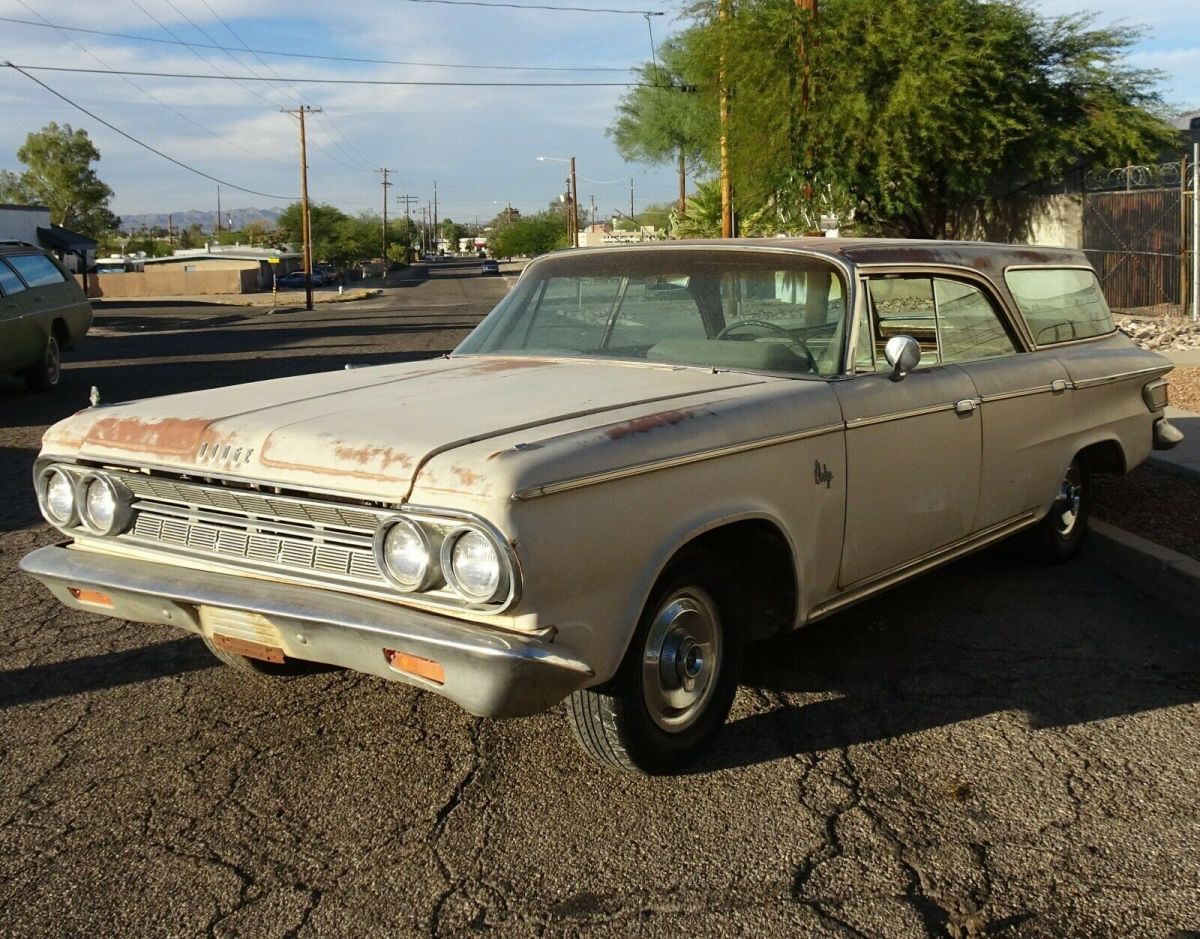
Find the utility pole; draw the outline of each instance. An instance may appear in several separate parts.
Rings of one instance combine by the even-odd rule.
[[[309,212],[305,120],[306,113],[320,113],[321,109],[303,105],[297,109],[280,109],[284,113],[295,114],[299,117],[300,140],[300,166],[303,245],[303,258],[305,277],[306,309],[313,310],[312,283],[311,221]]]
[[[435,179],[433,186],[433,201],[432,212],[434,236],[435,240],[434,245],[434,252],[437,253],[437,246],[440,242],[440,233],[438,230],[438,216],[437,193],[437,183]]]
[[[221,198],[220,185],[217,185],[217,213],[215,234],[218,235],[221,231]]]
[[[396,197],[398,203],[402,203],[404,207],[404,214],[409,223],[406,236],[409,240],[408,249],[411,249],[411,206],[416,204],[420,200],[416,197],[408,194],[404,194]]]
[[[718,17],[722,36],[722,49],[719,74],[719,145],[722,231],[722,238],[733,238],[732,190],[730,171],[729,132],[729,90],[727,84],[726,57],[724,47],[727,42],[727,25],[731,11],[731,0],[720,0]]]
[[[629,207],[630,205],[629,217],[632,221],[634,218],[634,178],[630,177],[630,196]]]
[[[389,174],[394,171],[387,168],[381,168],[376,171],[382,175],[383,199],[382,224],[382,256],[384,264],[385,273],[386,272],[388,263],[388,188],[393,184],[388,181]]]
[[[570,224],[571,242],[573,247],[579,247],[578,200],[576,169],[576,158],[572,155],[569,159],[570,203]]]

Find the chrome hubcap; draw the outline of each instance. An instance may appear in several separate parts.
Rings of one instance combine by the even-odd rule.
[[[61,369],[61,356],[59,347],[57,341],[52,337],[48,340],[45,352],[45,370],[47,378],[51,384],[55,384],[59,380]]]
[[[650,627],[643,656],[642,680],[644,697],[650,716],[659,727],[670,732],[683,731],[700,717],[714,690],[722,651],[719,618],[714,601],[706,592],[696,587],[687,587],[673,594],[661,606]]]
[[[1073,463],[1068,470],[1067,474],[1062,483],[1059,496],[1056,501],[1057,513],[1057,530],[1059,535],[1063,537],[1069,537],[1077,525],[1083,494],[1083,488],[1080,472],[1077,465]]]

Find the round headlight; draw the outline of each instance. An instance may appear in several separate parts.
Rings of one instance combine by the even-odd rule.
[[[82,520],[89,529],[99,534],[108,535],[117,534],[125,528],[131,516],[130,501],[111,479],[101,475],[86,476],[80,488]]]
[[[421,590],[428,584],[433,566],[428,540],[421,529],[415,524],[407,520],[400,520],[391,525],[384,533],[380,547],[381,559],[386,572],[397,586],[407,591]]]
[[[504,570],[498,551],[490,539],[477,530],[466,528],[448,538],[443,548],[443,566],[452,587],[469,600],[483,602],[493,600],[501,588]]]
[[[117,502],[115,494],[111,487],[103,480],[99,478],[94,478],[86,486],[84,502],[84,513],[91,526],[97,529],[107,531],[113,524],[117,509]]]
[[[68,525],[73,521],[75,513],[75,489],[71,478],[63,471],[54,468],[46,476],[45,506],[53,521],[61,525]]]

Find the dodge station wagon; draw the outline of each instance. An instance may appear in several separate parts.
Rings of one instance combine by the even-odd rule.
[[[564,251],[531,262],[511,291],[453,353],[437,359],[309,375],[86,409],[49,429],[33,472],[40,510],[66,541],[31,552],[21,564],[68,607],[193,631],[224,664],[261,676],[284,676],[322,664],[357,670],[439,694],[478,716],[531,715],[560,704],[584,751],[608,766],[669,773],[710,745],[732,704],[744,643],[793,630],[974,550],[1015,535],[1036,558],[1060,562],[1076,552],[1086,531],[1092,476],[1124,473],[1181,437],[1166,419],[1168,360],[1138,348],[1115,328],[1095,274],[1079,251],[946,242],[802,239],[679,243]]]

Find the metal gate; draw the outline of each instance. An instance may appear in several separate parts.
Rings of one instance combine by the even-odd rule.
[[[1184,315],[1188,306],[1189,277],[1188,236],[1190,228],[1187,164],[1183,162],[1153,166],[1131,166],[1088,175],[1083,201],[1082,247],[1097,272],[1109,304],[1115,312],[1137,315]]]

